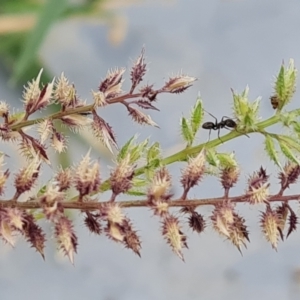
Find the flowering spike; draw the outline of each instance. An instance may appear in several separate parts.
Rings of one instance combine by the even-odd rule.
[[[9,224],[14,230],[22,231],[23,227],[24,217],[24,211],[21,210],[17,208],[7,208],[6,211],[6,220]]]
[[[144,109],[150,109],[154,110],[159,111],[159,109],[152,105],[149,101],[150,100],[139,100],[133,103],[137,104],[140,107]]]
[[[151,102],[156,100],[156,95],[157,97],[158,92],[153,89],[153,85],[147,85],[145,86],[141,88],[140,88],[139,92],[141,93],[143,98],[147,98]]]
[[[124,241],[125,235],[123,229],[123,227],[118,223],[116,223],[108,221],[107,223],[107,227],[106,225],[105,230],[107,237],[111,239],[116,242],[120,242],[123,243]]]
[[[125,71],[125,67],[120,69],[116,69],[113,71],[108,71],[106,78],[101,82],[99,87],[99,91],[104,93],[106,99],[110,99],[115,97],[119,95],[122,91],[121,89],[122,83],[123,82],[122,77]]]
[[[22,132],[22,140],[19,147],[20,149],[21,154],[28,159],[32,160],[35,156],[38,156],[40,160],[42,160],[48,164],[50,164],[46,151],[46,147],[33,137],[26,135]]]
[[[41,227],[36,224],[33,216],[32,215],[25,212],[23,212],[23,229],[22,233],[30,244],[34,248],[40,253],[43,259],[45,259],[44,254],[45,240],[46,242],[45,235],[42,230]]]
[[[197,80],[197,78],[184,75],[181,74],[174,77],[171,77],[168,82],[166,82],[163,88],[164,91],[172,93],[181,93],[191,86],[193,82]]]
[[[16,174],[15,179],[14,186],[15,184],[17,195],[17,197],[23,193],[30,190],[34,185],[37,179],[39,174],[40,164],[41,164],[39,158],[36,156],[27,166],[23,168]]]
[[[92,95],[95,107],[103,107],[107,105],[106,99],[104,93],[99,91],[96,92],[92,91]]]
[[[271,243],[273,249],[277,250],[279,236],[280,232],[279,233],[280,223],[280,219],[275,211],[273,211],[269,205],[268,205],[265,212],[262,213],[261,220],[261,227],[264,235],[267,241]]]
[[[135,122],[136,122],[143,125],[146,124],[152,126],[160,128],[159,127],[153,120],[152,120],[150,116],[145,114],[139,110],[136,109],[130,106],[127,106],[127,111],[128,109],[129,114]]]
[[[7,243],[11,246],[14,247],[15,243],[15,241],[13,237],[13,231],[15,230],[10,224],[10,220],[7,215],[7,210],[5,209],[0,209],[0,236],[3,240],[3,241]]]
[[[38,201],[39,201],[43,209],[43,213],[44,213],[47,219],[53,220],[55,219],[63,213],[63,208],[61,204],[62,201],[65,200],[65,196],[64,192],[60,191],[60,187],[55,184],[52,183],[48,184],[43,194],[39,197]]]
[[[289,188],[290,184],[295,184],[300,174],[300,166],[297,164],[290,162],[284,166],[283,171],[279,173],[279,177],[281,186],[281,189],[282,193],[285,189]]]
[[[100,211],[100,218],[107,221],[107,225],[105,229],[106,234],[108,237],[116,242],[120,242],[124,244],[128,248],[132,249],[136,254],[140,256],[141,243],[137,234],[133,229],[130,221],[123,213],[119,204],[112,202],[106,204],[101,206]]]
[[[224,202],[224,203],[220,205],[216,205],[216,206],[211,217],[213,224],[214,229],[221,235],[224,236],[232,242],[237,248],[241,253],[241,246],[246,246],[246,241],[250,242],[249,241],[249,236],[245,222],[244,218],[240,217],[237,213],[234,212],[234,208],[232,203],[228,202]]]
[[[78,244],[77,237],[74,231],[72,222],[66,217],[62,215],[55,224],[55,236],[57,240],[59,248],[67,255],[71,263],[74,264],[74,255],[77,251],[77,246]]]
[[[72,177],[71,170],[68,168],[64,169],[62,169],[58,172],[54,178],[55,181],[58,186],[60,191],[64,191],[70,188],[71,186],[72,181]]]
[[[4,165],[4,155],[1,155],[0,153],[0,196],[3,195],[5,187],[6,182],[10,174],[9,170],[8,169],[4,171],[3,172],[2,168]]]
[[[289,207],[288,207],[287,203],[283,203],[279,206],[277,206],[275,211],[276,211],[279,220],[279,224],[278,228],[282,242],[284,239],[283,233],[285,226],[286,222],[289,211]]]
[[[193,229],[191,230],[198,232],[196,233],[200,233],[203,232],[206,226],[205,221],[202,215],[194,211],[190,214],[189,220],[188,218],[189,223],[189,227]]]
[[[187,167],[183,170],[182,175],[181,182],[184,189],[184,195],[183,200],[186,196],[188,191],[193,187],[198,184],[202,177],[204,173],[206,160],[205,159],[205,151],[202,149],[199,154],[195,157],[193,158],[189,158],[189,161]]]
[[[248,189],[246,193],[250,203],[252,204],[256,204],[266,202],[268,201],[269,191],[269,186],[270,184],[266,181],[268,181],[269,175],[266,174],[266,170],[261,167],[259,171],[254,173],[254,175],[249,178],[248,183]]]
[[[24,102],[24,108],[28,115],[32,112],[34,112],[35,106],[38,99],[40,95],[40,91],[41,92],[39,87],[41,75],[43,71],[43,69],[41,69],[36,79],[33,79],[32,82],[28,82],[28,87],[24,86],[23,98]]]
[[[169,211],[169,198],[171,198],[167,196],[167,197],[160,198],[159,200],[153,200],[150,202],[148,202],[148,206],[154,211],[154,215],[156,215],[160,217],[164,217],[168,215],[169,214],[168,209]]]
[[[125,218],[125,216],[122,211],[120,205],[117,203],[111,202],[101,206],[100,211],[100,217],[104,220],[105,220],[109,221],[113,223],[117,223],[122,224]]]
[[[0,117],[5,119],[6,120],[8,119],[9,111],[9,106],[6,102],[2,101],[0,101]]]
[[[231,188],[237,183],[240,173],[240,171],[238,167],[226,167],[221,170],[221,174],[220,179],[222,185],[225,191],[229,190]]]
[[[140,55],[134,64],[131,71],[131,79],[132,85],[131,90],[130,92],[132,93],[137,85],[143,80],[143,77],[146,73],[146,65],[144,55],[145,49],[143,48]]]
[[[238,215],[239,214],[234,213],[234,221],[230,227],[230,238],[231,242],[235,245],[241,254],[242,254],[241,250],[241,246],[247,247],[246,246],[246,241],[250,242],[249,237],[249,233],[245,224],[245,219]]]
[[[298,218],[294,211],[290,208],[290,214],[288,222],[289,224],[288,232],[287,233],[286,238],[288,238],[288,237],[292,232],[296,230],[298,222]]]
[[[130,164],[130,154],[128,154],[125,158],[119,161],[117,166],[114,171],[111,172],[110,177],[110,181],[113,194],[116,196],[121,193],[126,193],[133,185],[132,178],[133,180],[134,172],[134,168],[135,167]]]
[[[234,221],[234,209],[232,204],[228,202],[229,203],[224,203],[221,205],[216,205],[212,215],[211,219],[213,223],[213,227],[219,234],[224,236],[228,238],[230,238],[230,226]]]
[[[101,225],[98,219],[99,219],[99,216],[96,215],[89,212],[86,212],[86,216],[84,220],[84,222],[86,226],[90,231],[91,232],[96,234],[99,235],[101,234]]]
[[[186,237],[180,229],[179,220],[174,216],[170,215],[165,218],[163,222],[162,233],[165,238],[170,245],[173,251],[180,259],[184,261],[184,258],[182,253],[182,249],[183,247],[188,248],[186,241]]]
[[[169,190],[171,186],[171,176],[168,171],[164,166],[163,168],[157,171],[154,176],[148,190],[147,194],[149,203],[160,200],[162,198],[164,199],[168,194]]]
[[[67,147],[67,141],[64,135],[63,135],[59,132],[55,130],[52,135],[51,140],[52,138],[52,142],[51,144],[54,149],[59,153],[61,153],[65,151]]]
[[[86,156],[85,156],[76,168],[75,171],[74,184],[79,193],[81,198],[84,196],[96,191],[97,191],[100,185],[100,173],[99,169],[100,167],[98,162],[94,162],[93,165],[90,159],[90,152],[89,150]]]
[[[140,253],[141,247],[141,243],[139,238],[136,232],[132,229],[132,225],[129,220],[129,219],[126,218],[123,223],[124,232],[125,234],[124,239],[124,243],[127,248],[129,248],[140,257],[141,257]]]
[[[118,148],[114,134],[112,129],[111,126],[95,113],[93,115],[93,122],[91,125],[94,135],[101,140],[101,142],[111,151],[109,152],[113,152],[112,149],[111,145],[118,149]]]
[[[29,87],[25,87],[25,90],[23,94],[25,110],[27,115],[30,115],[36,111],[41,109],[44,108],[49,105],[51,100],[54,82],[54,78],[51,83],[44,86],[42,90],[40,90],[39,85],[40,79],[43,69],[41,69],[39,73],[37,78],[30,83],[29,81],[28,86]]]
[[[57,79],[55,83],[54,98],[56,101],[62,104],[63,108],[68,107],[70,104],[74,99],[74,87],[73,85],[69,83],[68,79],[64,76],[64,73],[62,73],[60,77]]]
[[[42,122],[39,123],[38,126],[37,130],[40,136],[40,140],[41,144],[44,144],[45,142],[52,133],[54,128],[54,126],[52,120],[47,119]]]

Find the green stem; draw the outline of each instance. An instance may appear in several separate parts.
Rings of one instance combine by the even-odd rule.
[[[162,162],[163,165],[167,165],[171,164],[175,162],[183,161],[187,160],[188,157],[197,155],[204,147],[208,149],[216,147],[223,143],[243,135],[252,133],[256,132],[263,133],[264,129],[274,125],[279,122],[280,118],[280,114],[275,114],[275,115],[267,119],[256,124],[257,130],[249,130],[246,132],[240,132],[233,130],[227,134],[221,137],[222,141],[218,138],[213,140],[206,143],[203,143],[193,147],[189,147],[182,150],[163,159]],[[101,186],[101,191],[107,191],[110,187],[109,180],[104,181]],[[135,176],[139,176],[139,175],[143,174],[147,166],[145,165],[135,170]],[[289,112],[290,113],[295,113],[300,116],[300,109],[296,109]]]

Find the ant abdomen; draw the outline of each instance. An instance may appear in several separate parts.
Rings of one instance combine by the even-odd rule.
[[[205,129],[214,129],[215,125],[215,123],[211,122],[206,122],[202,124],[202,128]]]
[[[236,128],[237,126],[236,122],[233,120],[229,118],[223,121],[219,122],[221,123],[224,122],[224,127]],[[223,120],[223,118],[221,119]]]

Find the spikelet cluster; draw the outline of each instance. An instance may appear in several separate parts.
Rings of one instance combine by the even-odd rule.
[[[23,97],[24,111],[16,114],[5,101],[0,101],[0,139],[4,142],[15,141],[22,157],[27,159],[25,166],[14,173],[13,182],[15,193],[9,201],[1,199],[0,216],[0,238],[13,248],[20,235],[44,258],[46,235],[36,220],[44,218],[51,224],[58,247],[73,264],[78,245],[78,239],[73,221],[67,213],[67,209],[78,209],[83,217],[83,225],[93,234],[104,236],[141,256],[141,240],[130,219],[124,212],[124,207],[147,206],[161,223],[161,234],[176,255],[184,261],[183,250],[188,247],[181,220],[183,214],[186,219],[185,225],[200,235],[208,225],[201,211],[202,205],[214,205],[210,218],[213,229],[232,243],[241,253],[250,241],[245,219],[236,212],[236,203],[243,202],[265,206],[260,218],[260,227],[265,238],[276,251],[279,244],[298,228],[298,216],[289,204],[289,200],[299,200],[299,195],[287,197],[282,195],[291,185],[296,183],[300,174],[299,158],[295,154],[300,148],[298,141],[291,136],[272,134],[265,132],[263,122],[259,122],[259,97],[252,103],[248,101],[249,87],[239,95],[233,91],[234,110],[236,122],[224,116],[221,121],[203,123],[204,108],[200,94],[189,118],[181,118],[181,132],[187,147],[179,154],[178,159],[188,163],[182,169],[179,184],[183,194],[177,199],[173,198],[171,176],[165,165],[170,161],[162,159],[158,142],[149,147],[149,139],[136,145],[134,136],[120,150],[116,157],[116,165],[106,181],[100,182],[100,163],[91,159],[91,150],[72,168],[60,169],[47,184],[40,183],[38,192],[21,202],[19,198],[37,186],[41,171],[45,164],[50,165],[49,150],[61,153],[68,149],[68,130],[76,132],[83,128],[90,129],[92,136],[102,142],[110,151],[119,150],[116,136],[112,127],[104,118],[102,107],[120,103],[135,123],[159,127],[145,111],[158,111],[157,102],[164,93],[179,94],[186,91],[197,79],[182,73],[172,76],[158,88],[151,84],[139,85],[144,81],[147,70],[144,48],[140,54],[129,71],[130,85],[128,91],[122,90],[126,68],[117,68],[110,70],[91,94],[91,104],[79,97],[74,83],[69,82],[63,73],[57,78],[45,84],[41,82],[42,71],[24,87]],[[233,154],[220,153],[210,148],[215,142],[192,147],[201,125],[203,129],[217,130],[220,144],[220,131],[225,127],[246,135],[258,131],[264,134],[266,141],[265,151],[281,170],[279,174],[280,191],[272,197],[269,193],[269,176],[262,167],[248,179],[245,194],[237,197],[229,197],[229,192],[239,180],[240,170]],[[272,107],[276,109],[282,123],[294,130],[295,135],[300,136],[300,129],[297,112],[280,114],[283,107],[289,103],[295,91],[297,73],[292,59],[288,67],[282,66],[276,80],[271,102]],[[208,173],[217,175],[224,192],[221,198],[194,200],[188,198],[189,191],[199,184]],[[10,156],[0,152],[0,194],[2,198],[9,180],[10,172],[5,166],[4,160]],[[145,196],[143,200],[123,202],[116,198],[121,194]],[[101,201],[94,196],[110,188],[112,192],[110,199]],[[276,146],[276,142],[289,162],[282,169]],[[44,117],[34,115],[53,106],[56,112]],[[146,160],[146,166],[137,169],[141,159]],[[76,196],[70,201],[70,192],[76,190]],[[176,207],[180,207],[181,216],[175,213]],[[225,121],[232,121],[236,126],[229,126]],[[67,130],[61,132],[60,127],[61,122]],[[25,127],[32,126],[34,134]],[[202,149],[198,154],[194,149]]]
[[[224,202],[223,204],[216,206],[211,217],[213,224],[213,228],[221,235],[225,237],[231,241],[237,248],[241,253],[241,248],[242,246],[246,247],[246,242],[249,241],[249,234],[247,228],[245,224],[245,220],[234,211],[234,207],[232,203],[228,202]]]
[[[248,196],[248,201],[252,204],[256,204],[263,203],[268,201],[269,191],[269,186],[270,184],[268,183],[269,175],[266,174],[266,170],[265,170],[261,167],[259,171],[254,173],[249,179],[248,182],[248,188],[246,192],[247,198]]]

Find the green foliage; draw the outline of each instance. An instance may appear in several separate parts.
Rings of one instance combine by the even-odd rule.
[[[274,85],[275,95],[278,101],[278,106],[277,110],[281,112],[282,108],[290,102],[294,94],[296,89],[296,85],[297,71],[294,65],[294,60],[290,59],[289,64],[287,68],[282,64]]]
[[[240,94],[238,94],[232,90],[234,103],[234,113],[236,117],[239,121],[238,127],[246,131],[254,131],[258,130],[256,125],[259,120],[259,107],[261,99],[259,96],[253,103],[249,103],[248,97],[249,91],[249,87],[247,86],[244,91]]]
[[[48,0],[45,5],[41,10],[40,14],[34,29],[30,32],[29,36],[24,45],[24,48],[20,56],[17,61],[12,79],[15,82],[19,80],[22,76],[29,68],[34,61],[38,50],[47,33],[51,26],[57,19],[67,8],[67,0]]]
[[[266,135],[265,138],[265,147],[266,153],[269,157],[275,164],[281,168],[283,167],[281,166],[277,150],[276,149],[275,144],[273,139],[270,135]]]
[[[130,163],[133,164],[137,162],[144,154],[144,153],[147,148],[149,141],[148,139],[147,139],[142,142],[137,144],[136,142],[137,136],[133,136],[121,149],[117,157],[117,161],[119,162],[123,159],[128,155],[130,156]]]
[[[194,138],[199,129],[203,120],[203,117],[204,113],[202,101],[200,97],[198,97],[194,106],[192,109],[191,113],[190,122]]]
[[[291,148],[289,147],[287,143],[281,140],[280,139],[279,143],[281,150],[283,154],[288,160],[293,162],[299,165],[300,165],[299,159],[296,156],[293,152]]]
[[[181,119],[181,132],[183,139],[187,142],[187,146],[191,146],[193,142],[193,133],[189,123],[187,119],[183,117]]]
[[[180,122],[181,126],[181,133],[183,138],[187,143],[188,147],[192,145],[195,139],[195,137],[201,125],[203,118],[204,112],[201,98],[199,97],[198,97],[194,106],[192,109],[191,114],[189,119],[182,117]]]
[[[43,41],[46,37],[49,30],[55,22],[62,18],[69,18],[78,15],[92,16],[98,13],[98,18],[103,17],[99,4],[104,0],[86,0],[81,3],[73,3],[67,0],[50,0],[42,1],[20,0],[1,0],[1,16],[7,15],[12,18],[15,18],[14,23],[18,22],[22,23],[22,16],[26,15],[37,21],[32,29],[20,28],[20,32],[15,32],[15,28],[10,32],[8,27],[8,31],[1,35],[0,53],[1,59],[4,63],[6,67],[12,74],[11,82],[15,83],[27,81],[35,76],[43,65],[38,57],[38,53]],[[51,81],[46,69],[42,76],[42,81]]]

